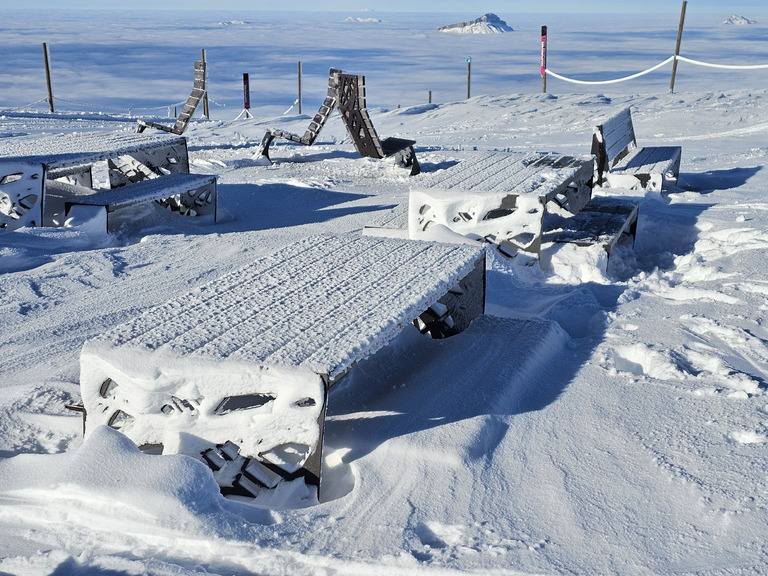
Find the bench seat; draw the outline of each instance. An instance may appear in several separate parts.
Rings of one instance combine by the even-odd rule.
[[[109,229],[109,214],[118,209],[154,201],[169,201],[168,204],[185,214],[200,215],[213,215],[216,221],[217,199],[216,175],[178,173],[145,180],[118,188],[97,190],[57,180],[50,180],[46,183],[48,210],[55,210],[54,203],[66,216],[74,205],[96,206],[103,207],[107,214],[107,229]]]
[[[268,128],[254,157],[256,159],[263,157],[271,162],[269,154],[270,145],[276,138],[280,138],[310,147],[315,141],[336,106],[338,77],[341,71],[332,67],[329,71],[329,76],[327,94],[323,102],[302,136],[291,132],[275,128]]]
[[[636,231],[639,207],[638,202],[626,199],[611,197],[600,196],[593,198],[583,207],[579,213],[569,217],[550,220],[543,235],[545,242],[558,243],[570,243],[580,246],[602,245],[610,257],[611,248],[627,233],[634,239]]]
[[[677,146],[636,148],[610,169],[607,175],[607,180],[610,187],[631,189],[640,187],[650,190],[658,191],[668,189],[677,179],[680,167],[682,148]]]

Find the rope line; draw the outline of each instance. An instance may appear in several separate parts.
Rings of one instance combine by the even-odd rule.
[[[715,68],[726,69],[744,70],[759,69],[764,69],[768,68],[768,64],[764,65],[728,65],[709,63],[695,60],[687,58],[682,56],[677,56],[678,60],[684,61],[692,64],[697,65]]]
[[[173,104],[150,107],[141,107],[137,108],[131,107],[96,104],[74,101],[54,96],[54,103],[63,103],[84,108],[89,108],[97,110],[107,110],[127,112],[130,117],[134,111],[135,112],[158,110],[166,109],[168,117],[172,117],[171,110],[175,107],[180,107],[184,105],[186,101],[181,101]],[[48,98],[46,97],[22,106],[16,107],[10,107],[6,110],[22,112],[40,104],[48,104]],[[226,104],[218,102],[209,97],[209,103],[219,107],[226,107]]]
[[[571,78],[555,73],[548,69],[545,69],[546,74],[563,81],[570,82],[575,84],[590,85],[612,84],[634,79],[640,77],[656,70],[675,60],[683,61],[691,64],[722,69],[744,70],[763,69],[768,69],[768,64],[764,65],[729,65],[709,63],[680,56],[673,56],[648,69],[629,76],[610,80],[600,81],[584,81]]]
[[[648,69],[626,77],[604,81],[582,81],[568,78],[552,72],[548,69],[545,70],[546,73],[558,79],[578,84],[594,85],[599,84],[609,84],[621,82],[633,79],[644,75],[654,71],[674,60],[674,55],[666,60]]]

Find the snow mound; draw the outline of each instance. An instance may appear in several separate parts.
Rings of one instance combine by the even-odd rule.
[[[509,26],[495,14],[491,13],[487,13],[481,17],[471,21],[458,23],[445,26],[438,28],[439,32],[478,34],[494,34],[512,32],[513,28]]]
[[[756,24],[757,22],[748,18],[735,14],[731,14],[727,19],[722,22],[722,24],[729,25],[739,25]]]
[[[25,454],[0,462],[0,482],[3,498],[12,495],[30,502],[45,502],[50,521],[56,519],[58,510],[68,510],[69,521],[93,522],[97,518],[121,517],[121,521],[141,524],[152,517],[154,524],[191,529],[202,526],[205,515],[223,513],[219,489],[207,467],[191,458],[175,455],[161,457],[144,455],[127,437],[107,427],[98,427],[80,448],[67,453],[46,456]],[[44,457],[49,461],[49,465],[40,465]],[[45,474],[31,473],[35,470],[46,470]]]

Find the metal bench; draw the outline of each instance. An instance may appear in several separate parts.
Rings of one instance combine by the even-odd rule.
[[[48,181],[47,186],[48,203],[56,202],[64,207],[63,211],[66,218],[70,217],[73,206],[94,206],[104,208],[105,218],[105,231],[111,230],[110,216],[115,210],[149,202],[157,202],[185,215],[212,215],[215,223],[217,216],[217,176],[200,174],[178,173],[159,178],[147,179],[125,187],[99,190],[55,180]]]
[[[183,134],[187,127],[189,122],[201,100],[205,97],[206,91],[206,63],[203,61],[195,61],[194,66],[194,83],[193,88],[174,124],[171,126],[151,121],[140,119],[137,122],[137,127],[136,131],[140,133],[149,127],[179,135]]]
[[[626,108],[594,128],[591,152],[597,158],[595,172],[595,185],[602,186],[608,183],[609,187],[632,189],[643,188],[656,191],[664,190],[676,182],[679,174],[682,148],[678,146],[648,147],[638,147],[631,116],[630,109]]]
[[[377,158],[394,157],[399,165],[410,169],[410,175],[416,175],[421,171],[413,146],[416,141],[391,137],[381,140],[377,134],[366,108],[365,77],[358,75],[342,74],[338,78],[338,108],[345,126],[357,151],[364,157]]]
[[[336,105],[337,99],[337,94],[338,76],[342,71],[331,68],[329,74],[327,94],[318,111],[313,118],[305,132],[302,136],[286,131],[274,128],[268,128],[255,155],[256,158],[264,157],[271,161],[269,154],[269,147],[275,138],[280,138],[308,146],[312,145],[330,116]]]
[[[161,178],[169,174],[189,173],[189,163],[185,137],[167,134],[142,134],[119,132],[94,132],[62,135],[40,138],[21,137],[4,139],[0,144],[0,229],[11,230],[26,226],[52,226],[61,224],[57,217],[63,213],[63,205],[52,199],[49,203],[46,193],[48,181],[59,180],[75,185],[92,188],[94,183],[94,167],[98,166],[106,172],[110,189],[125,186],[150,178]]]
[[[463,331],[484,310],[485,252],[478,246],[329,234],[303,239],[157,307],[83,345],[79,362],[86,435],[103,424],[120,430],[147,453],[184,453],[208,463],[224,493],[253,496],[284,481],[302,477],[310,484],[320,485],[323,434],[328,392],[352,367],[392,341],[411,323],[439,338]]]

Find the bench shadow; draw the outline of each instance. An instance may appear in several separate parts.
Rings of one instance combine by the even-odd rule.
[[[219,222],[207,231],[222,232],[222,233],[260,230],[289,227],[330,221],[344,216],[378,211],[392,208],[392,205],[340,206],[358,200],[371,197],[365,194],[335,191],[324,188],[306,187],[282,183],[261,184],[223,184],[219,186]]]
[[[667,270],[674,268],[676,258],[692,252],[699,237],[700,230],[697,225],[701,215],[713,205],[708,203],[669,203],[663,200],[645,200],[640,206],[638,221],[637,237],[634,246],[635,261],[632,266],[639,271],[651,272],[656,269]]]
[[[344,464],[359,460],[391,439],[481,417],[474,435],[457,439],[458,443],[466,442],[465,451],[480,449],[490,442],[484,422],[490,417],[502,424],[517,415],[544,409],[560,397],[603,339],[605,330],[605,310],[615,308],[624,287],[590,284],[574,286],[516,288],[513,307],[495,302],[462,333],[444,340],[434,340],[419,333],[415,328],[407,327],[393,343],[358,365],[330,392],[325,429],[325,450],[349,450],[344,457]],[[488,283],[508,283],[509,275],[489,272]],[[497,443],[502,441],[508,424],[504,424]]]
[[[682,190],[687,191],[698,192],[702,194],[709,194],[717,190],[725,190],[737,188],[744,185],[763,168],[760,166],[753,167],[741,167],[719,170],[714,170],[697,173],[684,173],[679,176],[682,183]]]

